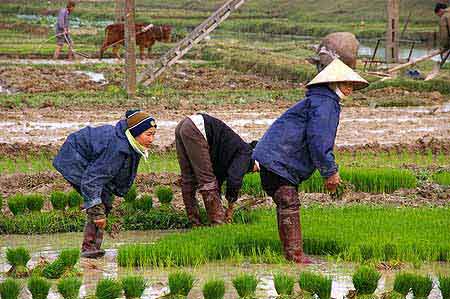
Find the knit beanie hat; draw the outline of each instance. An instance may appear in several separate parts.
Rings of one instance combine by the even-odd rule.
[[[139,110],[128,110],[126,113],[126,119],[128,127],[129,130],[133,137],[137,137],[145,131],[153,127],[153,128],[157,128],[157,126],[155,120],[146,113]]]

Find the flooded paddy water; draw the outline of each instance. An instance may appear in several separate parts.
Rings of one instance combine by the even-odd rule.
[[[445,138],[450,137],[450,102],[439,106],[427,107],[383,108],[351,107],[343,107],[336,142],[337,146],[354,145],[362,145],[370,143],[388,144],[410,143],[422,137]],[[114,124],[123,116],[123,111],[116,110],[102,111],[68,110],[48,108],[36,110],[32,109],[24,109],[16,112],[0,111],[0,143],[9,143],[61,144],[69,134],[85,126],[97,126],[105,124]],[[246,140],[259,139],[271,124],[285,109],[278,108],[276,109],[261,109],[257,112],[240,109],[207,111],[212,115],[222,119]],[[152,113],[158,122],[158,136],[155,141],[155,145],[161,147],[170,146],[174,141],[174,130],[177,124],[184,116],[193,113],[189,112],[177,111],[176,113],[164,112]],[[72,116],[70,118],[64,117],[68,115]]]
[[[309,265],[300,267],[292,264],[282,264],[278,265],[223,262],[211,263],[195,267],[183,268],[197,277],[194,287],[188,298],[201,298],[201,287],[205,281],[214,278],[225,280],[226,290],[225,298],[237,298],[237,294],[232,286],[231,279],[242,272],[255,273],[258,278],[257,298],[275,298],[277,294],[273,283],[273,274],[282,272],[298,277],[299,272],[306,270],[324,274],[332,279],[332,287],[331,298],[342,299],[349,291],[353,289],[352,276],[358,265],[350,263],[343,263],[321,257],[312,257],[314,262]],[[102,259],[96,260],[81,259],[78,267],[83,275],[83,284],[80,291],[81,298],[94,293],[97,281],[103,278],[120,278],[129,274],[142,275],[148,280],[149,284],[141,298],[148,299],[158,298],[168,293],[167,280],[168,274],[177,269],[171,268],[127,268],[119,267],[116,260],[118,247],[123,244],[136,243],[150,243],[175,231],[130,231],[120,233],[116,239],[106,238],[104,246],[107,254]],[[27,246],[32,253],[32,258],[28,265],[31,269],[43,258],[51,261],[55,259],[62,248],[78,247],[82,239],[82,233],[67,233],[60,234],[29,236],[20,236],[16,235],[0,236],[0,282],[5,278],[3,274],[10,268],[5,259],[5,252],[7,247]],[[419,270],[415,269],[413,271],[425,275],[430,275],[435,282],[429,299],[440,299],[442,296],[436,284],[437,275],[450,275],[450,264],[446,263],[423,264]],[[378,297],[385,292],[392,290],[395,274],[399,271],[381,271],[382,275],[375,293]],[[53,286],[48,299],[61,298]],[[21,298],[26,299],[31,298],[27,290],[22,292]],[[407,265],[403,270],[409,270]]]

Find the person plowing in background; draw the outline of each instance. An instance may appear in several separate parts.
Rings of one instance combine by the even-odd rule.
[[[181,171],[182,197],[189,220],[194,227],[201,225],[198,203],[196,197],[196,190],[202,195],[209,220],[212,225],[222,224],[227,220],[231,220],[233,209],[233,204],[238,198],[244,175],[249,172],[259,170],[258,166],[252,158],[252,145],[247,143],[236,133],[222,121],[206,114],[198,114],[184,118],[176,127],[175,136],[177,155]],[[225,197],[229,203],[229,207],[226,213],[221,201],[221,187],[226,180],[226,187]]]
[[[134,182],[141,157],[148,158],[148,150],[154,139],[157,126],[154,119],[144,112],[137,110],[132,110],[126,112],[126,119],[122,119],[114,126],[108,125],[97,127],[87,127],[69,135],[54,159],[53,165],[63,176],[82,196],[84,200],[83,206],[87,214],[87,222],[84,229],[84,238],[81,251],[81,256],[87,258],[97,258],[103,256],[105,252],[101,248],[104,230],[106,226],[106,219],[112,208],[113,195],[124,196],[128,191]]]
[[[69,16],[73,11],[75,7],[75,1],[68,1],[66,7],[61,9],[58,14],[57,21],[55,28],[56,32],[56,48],[54,54],[54,59],[58,59],[62,48],[64,44],[68,44],[68,59],[73,59],[72,41],[70,37],[69,26]]]
[[[339,59],[335,59],[322,70],[307,86],[306,97],[285,112],[273,123],[254,149],[253,158],[260,163],[260,173],[262,186],[268,195],[272,197],[277,207],[278,229],[284,252],[286,258],[297,263],[308,263],[309,259],[304,256],[303,250],[300,217],[300,204],[298,192],[298,188],[301,182],[307,180],[317,168],[324,180],[324,186],[333,193],[341,182],[333,151],[341,108],[340,101],[351,94],[353,90],[366,87],[369,83]]]

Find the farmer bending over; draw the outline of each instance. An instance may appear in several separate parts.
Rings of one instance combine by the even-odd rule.
[[[84,208],[87,214],[87,221],[84,231],[84,239],[82,245],[82,257],[91,258],[97,258],[104,255],[104,251],[100,249],[103,238],[103,232],[106,225],[106,219],[112,208],[113,195],[124,196],[128,191],[134,182],[141,156],[148,159],[148,149],[153,141],[156,131],[156,125],[154,119],[144,112],[136,110],[126,112],[126,119],[120,120],[115,126],[107,125],[94,128],[87,127],[69,135],[53,162],[54,166],[63,176],[84,198]]]
[[[57,45],[54,54],[54,59],[58,59],[62,48],[65,43],[69,46],[68,52],[68,59],[73,59],[72,45],[72,41],[69,34],[69,17],[70,13],[74,10],[75,6],[75,1],[68,1],[66,8],[61,9],[59,12],[56,25],[55,27],[56,31],[56,43]]]
[[[222,121],[206,114],[199,114],[184,118],[176,128],[175,135],[177,155],[181,171],[182,189],[182,195],[188,217],[193,226],[201,226],[198,203],[196,199],[196,191],[199,191],[202,196],[209,220],[212,225],[222,224],[227,220],[231,220],[233,209],[233,203],[237,200],[244,176],[247,172],[257,171],[258,167],[252,159],[252,146],[246,142]],[[226,199],[230,203],[226,214],[221,202],[221,186],[226,180]]]
[[[310,261],[303,255],[301,227],[300,222],[298,188],[301,182],[308,179],[313,173],[317,169],[325,180],[325,187],[331,191],[335,191],[340,182],[340,178],[333,151],[341,107],[340,100],[351,94],[353,90],[366,87],[368,83],[349,67],[338,59],[335,59],[309,83],[306,98],[296,104],[279,117],[271,126],[259,142],[254,151],[253,158],[259,162],[261,170],[260,175],[263,189],[271,196],[276,204],[279,235],[283,246],[285,257],[289,260],[299,263]]]
[[[450,49],[450,10],[448,9],[446,4],[441,3],[437,3],[434,10],[436,15],[440,18],[439,33],[439,43],[442,50],[445,50]]]

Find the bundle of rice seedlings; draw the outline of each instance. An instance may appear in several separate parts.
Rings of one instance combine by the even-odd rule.
[[[75,190],[73,190],[67,194],[67,199],[69,208],[80,208],[83,202],[83,197]]]
[[[98,282],[96,290],[96,298],[99,299],[115,299],[121,296],[122,290],[121,284],[116,280],[107,278],[106,279],[102,279]]]
[[[78,249],[66,249],[68,250],[63,250],[55,261],[45,267],[42,272],[43,276],[49,279],[57,279],[64,275],[63,274],[72,270],[78,261],[80,256],[80,253]]]
[[[127,299],[136,298],[140,298],[144,292],[147,285],[147,284],[144,278],[140,276],[126,276],[128,277],[124,277],[121,281],[122,287],[124,291],[125,296]]]
[[[240,298],[253,298],[255,297],[256,289],[258,282],[257,278],[255,275],[251,274],[241,274],[233,279],[232,282]]]
[[[12,267],[8,272],[8,275],[19,278],[28,276],[29,271],[26,265],[31,258],[29,251],[23,247],[19,247],[14,249],[8,248],[6,252],[6,258],[8,262]]]
[[[362,266],[356,271],[352,277],[353,283],[358,294],[364,295],[365,294],[369,295],[374,293],[377,287],[381,274],[374,269],[366,266]]]
[[[40,212],[44,205],[44,199],[42,195],[36,194],[32,194],[24,196],[28,210],[32,212]]]
[[[9,278],[0,284],[0,297],[3,299],[17,299],[21,291],[21,287],[20,283],[16,280]]]
[[[132,202],[136,200],[138,194],[137,193],[137,189],[136,185],[133,184],[127,193],[126,193],[124,197],[123,197],[125,202]]]
[[[409,293],[410,289],[412,289],[415,298],[426,298],[432,290],[432,282],[431,278],[410,273],[400,273],[396,275],[394,283],[394,291],[395,291],[405,296]]]
[[[77,299],[79,296],[79,291],[82,284],[82,280],[76,277],[69,277],[60,280],[57,285],[58,292],[61,294],[64,299]]]
[[[173,297],[180,296],[187,297],[194,284],[195,279],[194,276],[187,272],[179,271],[169,274],[168,281],[170,291],[170,295]]]
[[[160,203],[164,205],[170,205],[173,199],[173,192],[171,188],[167,186],[158,186],[155,191],[155,192]]]
[[[51,193],[50,198],[51,204],[52,202],[53,209],[58,210],[64,211],[65,210],[67,205],[68,205],[68,197],[66,193],[59,191],[55,191]]]
[[[332,280],[321,275],[308,272],[301,272],[299,279],[299,284],[301,289],[308,292],[312,294],[316,294],[320,299],[329,299],[331,295],[331,290]]]
[[[35,276],[34,276],[29,279],[28,284],[28,288],[30,292],[32,295],[32,299],[46,299],[48,295],[51,285],[47,280],[41,277]]]
[[[210,280],[205,283],[203,287],[202,291],[204,298],[205,299],[223,299],[225,294],[225,284],[223,280]]]
[[[291,276],[286,274],[279,273],[274,275],[274,284],[278,295],[283,296],[291,296],[293,293],[295,282],[295,278]]]
[[[20,194],[18,194],[8,198],[7,203],[10,210],[15,216],[20,215],[25,213],[27,209],[27,205],[26,200],[24,196]]]
[[[145,212],[149,212],[153,207],[153,200],[151,196],[152,195],[145,194],[140,197],[133,202],[133,207],[136,211],[137,210]]]
[[[440,276],[439,279],[439,287],[441,291],[443,299],[450,299],[450,276]]]

